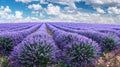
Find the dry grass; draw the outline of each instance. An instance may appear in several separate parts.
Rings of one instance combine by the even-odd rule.
[[[108,53],[104,54],[104,57],[100,57],[98,61],[95,63],[97,64],[96,67],[120,67],[120,49],[117,49],[113,51]]]
[[[53,36],[51,31],[49,30],[47,26],[46,27],[47,33],[52,36]]]

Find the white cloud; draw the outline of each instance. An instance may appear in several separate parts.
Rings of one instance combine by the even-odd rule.
[[[14,14],[12,14],[12,10],[8,7],[10,6],[3,7],[5,6],[0,6],[0,22],[7,22],[13,20],[17,19],[16,18]]]
[[[43,4],[45,4],[49,3],[44,0],[14,0],[17,2],[28,3],[35,1],[39,2]]]
[[[32,14],[39,14],[39,11],[32,11]]]
[[[39,18],[35,17],[28,17],[30,16],[26,17],[24,20],[20,20],[24,22],[24,21],[29,22],[39,22],[41,20]]]
[[[55,15],[57,16],[52,18],[52,17],[47,21],[62,21],[67,22],[65,21],[74,22],[80,22],[81,20],[81,22],[96,23],[109,23],[107,22],[111,23],[115,23],[115,21],[113,17],[103,16],[101,16],[101,13],[106,13],[100,8],[96,8],[99,13],[97,14],[92,13],[94,14],[90,13],[88,13],[77,11],[72,11],[68,9],[67,9],[62,12],[60,11],[60,7],[59,6],[55,6],[51,4],[49,4],[47,10],[46,8],[46,12],[50,15]]]
[[[75,1],[76,2],[82,1],[80,0],[14,0],[17,2],[27,3],[35,1],[38,1],[42,4],[48,4],[48,2],[50,2],[62,4],[70,6],[72,8],[76,9]]]
[[[101,14],[105,13],[105,11],[103,9],[99,8],[95,8],[97,12]]]
[[[10,6],[3,7],[5,6],[0,6],[0,18],[3,19],[4,18],[9,19],[11,17],[12,19],[13,15],[10,13],[12,12],[10,8],[8,7]]]
[[[115,17],[110,16],[106,16],[106,15],[103,16],[100,14],[105,12],[104,10],[100,8],[96,8],[96,11],[99,13],[88,13],[75,10],[68,9],[71,7],[64,9],[66,10],[61,10],[60,6],[56,6],[52,4],[48,4],[48,6],[45,10],[42,8],[49,16],[48,16],[49,18],[44,17],[47,15],[44,15],[44,11],[43,13],[39,11],[40,9],[39,7],[39,9],[35,7],[30,6],[32,7],[31,8],[29,7],[30,9],[34,9],[33,10],[31,14],[37,14],[34,16],[23,17],[23,12],[19,11],[15,11],[15,15],[13,14],[11,13],[13,13],[11,9],[9,7],[5,7],[1,6],[0,9],[0,21],[2,21],[2,19],[9,20],[9,21],[22,22],[45,22],[43,21],[47,22],[45,21],[51,22],[49,21],[54,22],[54,21],[57,22],[59,21],[64,22],[81,22],[96,23],[109,23],[107,22],[111,23],[115,23],[120,21],[118,20],[116,21]],[[109,8],[109,13],[111,13],[119,12],[118,8],[116,7],[117,8],[113,7],[115,8]],[[51,17],[51,15],[55,15],[55,17]],[[115,13],[117,14],[119,13]],[[119,16],[118,18],[120,18]],[[116,11],[113,11],[114,10]]]
[[[37,10],[41,10],[42,8],[42,6],[38,4],[31,4],[33,5],[29,5],[28,8],[30,9]]]
[[[55,6],[51,4],[48,4],[48,6],[46,10],[47,14],[52,15],[58,15],[60,12],[60,7],[59,6]]]
[[[113,14],[120,14],[120,8],[114,7],[109,7],[108,9],[108,13]]]
[[[105,13],[105,11],[102,9],[99,7],[104,7],[104,6],[109,8],[104,10],[106,10],[106,13],[107,12],[111,14],[120,14],[120,0],[80,0],[83,1],[87,4],[91,5],[94,9],[97,9],[95,10],[99,13]]]
[[[4,9],[4,6],[0,6],[0,9]]]
[[[120,1],[118,0],[101,0],[104,4],[113,3],[118,3],[116,4],[120,3]]]
[[[75,4],[76,1],[79,2],[77,1],[82,1],[80,0],[48,0],[48,1],[57,3],[65,5],[67,5],[72,8],[75,9],[77,8]]]
[[[57,16],[59,17],[52,18],[52,17],[49,19],[39,19],[39,21],[44,22],[68,22],[81,23],[85,22],[86,23],[95,23],[108,24],[109,21],[109,24],[115,24],[115,20],[111,17],[103,17],[98,14],[92,14],[84,13],[70,14],[66,14],[62,13]],[[92,16],[92,17],[91,18],[91,16]]]
[[[11,8],[10,10],[9,6],[5,6],[7,7],[4,9],[5,12],[10,13],[11,12]]]
[[[112,5],[116,5],[120,3],[120,1],[118,0],[82,0],[80,1],[84,1],[88,4],[97,5],[104,5],[104,4],[108,5],[112,3],[111,7]]]
[[[39,14],[43,14],[39,11],[33,11],[30,13],[34,16],[39,17],[41,15]]]
[[[23,13],[20,11],[15,11],[15,17],[18,18],[22,18]]]
[[[14,0],[17,2],[28,3],[35,1],[40,1],[38,0]]]
[[[72,14],[67,14],[61,13],[58,18],[60,22],[61,21],[67,21],[76,22],[80,22],[93,23],[109,23],[107,22],[111,23],[115,23],[114,19],[112,18],[114,17],[106,17],[102,16],[99,14],[93,14],[89,13],[91,14],[87,13],[77,12],[79,13],[74,14],[70,13]]]
[[[40,3],[43,4],[47,4],[49,3],[44,0],[40,0]]]
[[[12,10],[8,7],[10,6],[3,7],[5,6],[0,6],[0,18],[4,20],[12,20],[19,19],[23,17],[23,15],[22,17],[23,13],[19,11],[15,11],[15,16],[13,13],[12,15]]]
[[[81,0],[86,2],[86,4],[90,4],[97,5],[95,4],[99,5],[103,4],[103,1],[101,0]]]
[[[32,2],[32,0],[15,0],[16,2],[20,2],[27,3]]]

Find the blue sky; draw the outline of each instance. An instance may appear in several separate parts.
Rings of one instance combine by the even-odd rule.
[[[0,21],[1,23],[8,22],[12,23],[13,22],[78,22],[95,23],[99,23],[118,24],[120,20],[120,4],[119,0],[0,0]]]

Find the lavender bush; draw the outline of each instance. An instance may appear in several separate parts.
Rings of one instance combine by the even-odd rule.
[[[89,39],[86,37],[76,34],[63,31],[60,30],[54,27],[49,25],[49,29],[51,27],[54,31],[55,29],[57,30],[53,32],[53,34],[54,36],[55,34],[54,39],[59,48],[62,50],[61,55],[60,57],[57,57],[65,63],[69,65],[70,64],[73,66],[81,66],[87,64],[93,64],[94,62],[99,56],[101,48],[98,46],[98,44],[90,39]],[[59,35],[58,33],[59,31]],[[51,30],[52,32],[52,29]]]
[[[38,25],[34,26],[33,27],[22,31],[14,32],[4,32],[0,33],[0,46],[1,50],[0,48],[0,54],[3,55],[9,55],[12,50],[12,48],[22,41],[26,36],[30,34],[40,26]]]
[[[14,49],[10,56],[9,55],[9,59],[11,63],[12,67],[17,67],[15,66],[20,67],[46,67],[51,64],[55,62],[56,62],[56,58],[55,53],[56,55],[57,47],[55,45],[53,40],[52,39],[47,33],[44,28],[46,27],[43,25],[42,26],[38,31],[33,34],[28,36],[27,38],[22,41],[22,43],[18,44]]]
[[[66,27],[62,27],[57,25],[54,27],[56,27],[63,30],[70,32],[77,33],[81,35],[85,36],[99,43],[99,44],[102,48],[102,52],[108,52],[112,50],[113,50],[120,45],[119,40],[120,42],[120,40],[117,35],[116,37],[116,34],[110,33],[102,33],[92,30],[80,30],[70,29]]]
[[[0,37],[0,55],[8,55],[10,50],[11,52],[12,50],[11,49],[13,48],[13,44],[14,44],[13,40],[12,40],[9,38]]]
[[[108,33],[109,34],[103,34],[98,32],[86,31],[79,31],[79,35],[80,34],[92,39],[93,40],[99,43],[102,48],[103,53],[104,52],[108,52],[115,49],[115,48],[119,46],[119,38],[115,35],[114,34],[112,35]]]

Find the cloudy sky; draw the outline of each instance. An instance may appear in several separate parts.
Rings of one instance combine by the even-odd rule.
[[[0,23],[9,22],[41,22],[79,22],[94,23],[98,23],[119,24],[120,22],[120,1],[118,0],[0,0]]]

